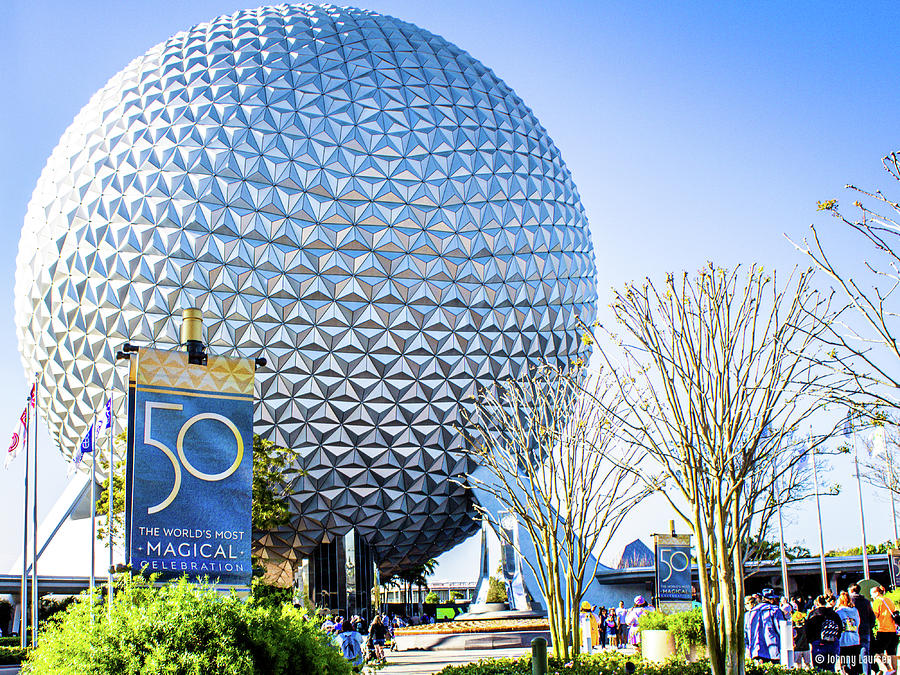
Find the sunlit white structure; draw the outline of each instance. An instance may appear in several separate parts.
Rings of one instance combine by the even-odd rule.
[[[298,480],[291,525],[261,543],[268,552],[292,560],[323,540],[356,528],[386,571],[431,558],[476,530],[468,494],[452,479],[472,469],[454,425],[478,388],[521,373],[531,361],[571,358],[582,350],[575,317],[592,321],[596,296],[592,244],[578,193],[556,147],[526,105],[492,71],[449,42],[410,24],[371,12],[326,6],[282,5],[223,16],[174,36],[131,62],[92,98],[67,129],[40,177],[23,228],[16,271],[16,321],[25,371],[38,374],[40,403],[65,452],[72,454],[112,379],[114,354],[124,341],[163,347],[177,345],[181,308],[202,307],[210,353],[267,356],[270,366],[257,374],[256,432],[299,451],[306,476]],[[115,405],[124,421],[122,397]]]

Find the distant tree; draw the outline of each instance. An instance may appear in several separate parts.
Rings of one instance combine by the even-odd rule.
[[[278,446],[271,440],[264,439],[257,434],[253,435],[253,466],[251,520],[254,531],[258,536],[286,524],[290,519],[289,498],[294,479],[303,472],[293,466],[297,457],[296,451]]]
[[[449,597],[451,601],[461,600],[465,599],[465,595],[462,593],[458,591],[451,591]]]
[[[840,549],[830,550],[825,553],[826,557],[862,556],[862,546],[857,546],[844,549]],[[892,548],[896,548],[896,544],[892,541],[887,541],[876,545],[872,544],[867,544],[867,552],[869,555],[882,554],[887,554]]]
[[[383,585],[398,587],[404,592],[404,601],[407,616],[412,614],[412,588],[416,587],[420,596],[422,588],[427,588],[428,584],[427,577],[433,574],[437,567],[437,561],[433,558],[427,560],[420,564],[403,569],[383,579]],[[421,605],[419,610],[421,614]]]
[[[488,580],[488,590],[486,598],[486,602],[491,603],[504,603],[508,601],[506,585],[504,581],[494,576],[490,576]]]
[[[768,561],[775,560],[780,558],[780,546],[778,542],[771,541],[759,538],[751,535],[748,539],[746,545],[746,556],[748,560],[755,561]],[[801,558],[810,557],[811,553],[809,549],[798,544],[791,546],[785,546],[785,550],[786,558],[790,560]]]
[[[440,601],[439,597],[437,593],[433,591],[429,591],[425,598],[425,604],[438,604]]]

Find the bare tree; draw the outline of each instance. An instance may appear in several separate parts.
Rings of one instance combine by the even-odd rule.
[[[537,556],[521,556],[534,573],[547,606],[554,656],[566,660],[580,650],[578,611],[586,590],[596,572],[598,561],[625,515],[648,491],[626,466],[638,466],[641,458],[635,449],[617,442],[621,400],[606,374],[589,372],[580,358],[569,369],[543,365],[522,379],[503,382],[490,391],[483,391],[467,421],[467,441],[487,477],[469,476],[469,480],[494,497],[507,511],[514,515],[532,543]],[[506,531],[497,515],[481,508],[482,514],[500,534]]]
[[[780,449],[821,404],[820,394],[835,383],[834,370],[820,367],[816,339],[831,314],[830,301],[811,288],[811,270],[799,274],[781,288],[759,267],[726,271],[709,264],[694,277],[668,275],[659,288],[648,279],[639,285],[629,284],[615,294],[612,309],[623,334],[599,352],[612,372],[629,411],[618,426],[623,438],[655,461],[631,470],[649,487],[660,491],[690,527],[697,544],[698,573],[708,648],[713,675],[744,673],[743,605],[744,585],[744,547],[753,526],[765,513],[775,482],[787,478],[802,460],[804,452],[790,454]]]
[[[900,283],[900,205],[879,191],[868,191],[852,185],[846,185],[854,196],[855,217],[845,215],[835,198],[817,203],[819,210],[829,213],[859,236],[872,250],[872,257],[864,260],[859,271],[839,267],[834,257],[827,253],[816,225],[811,225],[811,238],[803,240],[802,244],[791,242],[830,277],[847,298],[859,321],[855,322],[837,321],[825,327],[829,330],[820,332],[820,338],[835,348],[836,364],[846,374],[851,376],[853,385],[845,397],[846,401],[856,407],[873,400],[893,408],[900,404],[900,341],[900,323],[893,295]],[[883,166],[892,179],[900,182],[900,156],[895,151],[882,159]]]

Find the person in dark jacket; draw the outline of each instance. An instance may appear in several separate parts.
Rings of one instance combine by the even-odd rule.
[[[860,617],[859,627],[860,647],[859,657],[863,675],[868,675],[869,671],[869,656],[871,653],[871,639],[876,622],[876,618],[869,599],[860,594],[860,588],[858,584],[853,584],[848,588],[851,601],[853,605],[859,613]]]
[[[834,672],[840,648],[840,637],[842,630],[842,621],[839,615],[832,608],[828,607],[828,597],[821,595],[814,600],[815,607],[810,612],[805,622],[807,635],[811,648],[813,666],[819,670],[830,671]]]

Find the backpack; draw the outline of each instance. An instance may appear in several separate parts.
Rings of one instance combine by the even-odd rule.
[[[820,640],[824,642],[836,642],[840,636],[841,630],[840,623],[830,616],[825,616],[821,622]]]
[[[351,633],[342,633],[341,638],[341,648],[344,658],[348,660],[351,664],[355,664],[362,659],[362,652],[359,643]]]

